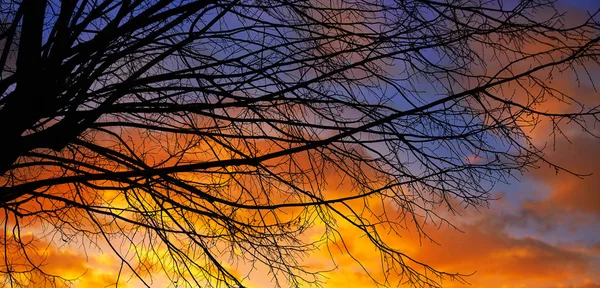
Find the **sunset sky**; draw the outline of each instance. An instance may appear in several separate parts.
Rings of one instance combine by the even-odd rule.
[[[494,199],[489,207],[471,208],[460,211],[460,215],[444,215],[456,226],[443,225],[426,227],[426,231],[433,240],[420,239],[415,231],[409,230],[403,237],[389,236],[388,242],[396,247],[401,247],[408,255],[441,271],[465,274],[464,281],[443,280],[443,287],[536,288],[600,288],[600,176],[600,139],[566,125],[563,137],[552,138],[551,130],[547,123],[542,123],[530,136],[541,146],[548,144],[547,156],[550,161],[572,172],[589,176],[579,177],[563,171],[558,172],[541,163],[539,168],[519,175],[509,183],[500,183],[493,190]],[[74,287],[114,287],[115,280],[122,270],[118,287],[145,287],[121,265],[121,261],[106,247],[94,247],[65,239],[47,238],[29,249],[37,249],[48,273],[55,273],[67,278],[77,278]],[[382,287],[373,282],[383,278],[380,261],[377,252],[369,248],[367,239],[350,235],[360,235],[345,223],[338,228],[346,235],[345,244],[352,253],[352,258],[333,244],[304,258],[305,264],[318,270],[332,270],[322,274],[322,286],[327,287]],[[568,93],[581,102],[593,105],[600,102],[600,91],[588,79],[576,83],[573,77],[557,78],[552,85]],[[563,0],[561,6],[569,11],[567,19],[600,9],[600,0]],[[270,287],[273,279],[259,268],[243,281],[251,287]],[[146,271],[139,274],[153,280],[148,283],[153,287],[164,287],[170,282],[165,276]],[[600,67],[589,66],[591,78],[600,79]],[[31,231],[44,230],[39,227],[26,227]],[[247,263],[239,266],[247,268]]]

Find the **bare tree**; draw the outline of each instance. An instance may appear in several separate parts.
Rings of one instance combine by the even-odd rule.
[[[458,206],[487,206],[493,184],[547,161],[527,132],[545,120],[557,136],[566,124],[586,128],[599,112],[551,86],[550,79],[557,75],[586,75],[586,65],[598,64],[600,27],[594,14],[569,27],[553,0],[496,1],[478,0],[226,0],[220,1],[120,0],[90,1],[6,0],[1,2],[0,29],[0,124],[2,152],[0,156],[0,203],[4,230],[1,272],[7,286],[62,285],[71,281],[49,273],[32,255],[37,240],[74,242],[111,249],[122,262],[122,269],[150,287],[149,271],[163,271],[175,286],[243,286],[243,278],[254,269],[267,269],[275,286],[323,283],[318,270],[303,265],[304,257],[329,245],[351,237],[337,228],[343,223],[351,225],[377,249],[386,276],[373,282],[387,287],[402,283],[417,287],[440,287],[442,279],[464,280],[463,275],[440,271],[415,259],[381,237],[382,233],[403,234],[408,227],[427,239],[426,224],[451,224],[440,210],[455,211]],[[540,105],[553,101],[562,103],[559,110],[548,110]],[[246,263],[250,269],[234,273],[235,263]],[[33,237],[26,238],[21,231],[34,231]]]

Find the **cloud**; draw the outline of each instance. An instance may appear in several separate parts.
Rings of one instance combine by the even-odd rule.
[[[552,286],[552,288],[600,288],[600,283],[597,283],[592,281],[588,279],[585,279],[582,284],[576,285],[578,284],[572,285],[567,285],[569,286],[564,285]]]
[[[594,255],[594,247],[579,245],[553,244],[534,237],[513,237],[506,230],[507,222],[491,211],[487,211],[479,220],[469,224],[464,224],[459,227],[464,233],[447,226],[437,229],[430,227],[426,230],[439,245],[426,241],[420,242],[415,233],[398,236],[388,236],[388,243],[418,260],[428,264],[437,269],[452,273],[476,273],[465,278],[472,286],[447,279],[443,281],[443,287],[488,287],[493,288],[520,287],[543,288],[558,285],[569,287],[575,283],[582,283],[586,279],[594,277],[593,272],[599,261]],[[354,232],[353,237],[345,239],[346,246],[360,264],[347,255],[341,255],[340,249],[331,244],[330,249],[321,253],[320,258],[312,258],[314,262],[326,263],[331,254],[337,259],[338,270],[323,274],[328,278],[325,287],[341,287],[350,283],[355,287],[376,287],[375,283],[363,270],[369,271],[373,278],[382,283],[386,276],[393,287],[398,279],[392,275],[381,272],[382,264],[379,254],[372,246],[367,239]],[[353,233],[351,229],[342,227],[342,232]],[[587,287],[583,286],[571,286],[574,288]]]
[[[564,140],[558,141],[556,151],[548,155],[549,160],[576,173],[589,174],[582,179],[563,171],[557,173],[552,169],[545,167],[527,175],[533,180],[546,187],[549,191],[545,198],[526,201],[522,204],[518,217],[512,219],[516,221],[529,219],[547,228],[556,228],[556,225],[562,224],[572,227],[584,225],[600,218],[600,170],[597,162],[600,157],[600,140],[587,136],[572,137],[572,144]]]
[[[568,280],[572,276],[580,274],[587,268],[589,259],[586,255],[547,243],[540,239],[529,237],[516,238],[507,234],[503,226],[489,218],[475,224],[463,227],[464,234],[448,231],[444,231],[438,235],[440,246],[433,246],[428,249],[421,249],[423,261],[438,265],[444,269],[454,269],[460,271],[468,271],[476,268],[477,272],[472,278],[473,283],[485,283],[487,279],[492,279],[496,283],[506,283],[526,279],[539,282]]]
[[[0,250],[0,269],[5,272],[8,266],[16,272],[13,279],[28,287],[48,287],[73,285],[75,287],[103,287],[115,285],[120,262],[113,257],[105,255],[99,251],[81,251],[74,246],[58,246],[53,243],[38,238],[32,233],[28,233],[16,238],[11,235],[0,235],[0,239],[3,239],[6,249]],[[125,283],[127,274],[125,272],[119,282],[119,287],[133,287]],[[2,274],[3,280],[7,280],[7,274]],[[39,267],[41,270],[29,270],[34,267]]]

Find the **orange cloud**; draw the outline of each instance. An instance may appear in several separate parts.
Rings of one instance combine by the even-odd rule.
[[[550,191],[546,199],[527,201],[524,205],[522,213],[541,221],[552,222],[564,221],[568,217],[574,217],[579,220],[575,224],[585,222],[600,217],[600,167],[596,164],[600,156],[600,140],[591,137],[580,136],[571,138],[572,144],[564,140],[557,143],[556,152],[550,153],[548,157],[553,162],[574,172],[584,174],[590,174],[582,179],[564,172],[557,173],[552,169],[541,169],[532,173],[532,178],[548,188]]]
[[[8,274],[3,274],[2,282],[10,287],[11,283],[18,283],[26,287],[59,287],[70,285],[77,287],[104,287],[116,284],[119,265],[119,261],[96,250],[84,250],[73,243],[64,243],[63,247],[38,238],[32,233],[27,233],[19,237],[11,235],[0,235],[5,241],[7,250],[0,249],[0,269],[5,272],[9,269],[16,273],[10,274],[14,277],[10,279]],[[119,281],[119,287],[133,287],[124,282],[128,274],[123,274]],[[31,269],[38,266],[41,270]]]
[[[593,273],[600,263],[599,259],[595,257],[595,248],[578,245],[566,245],[550,244],[541,239],[530,237],[513,237],[505,232],[505,222],[490,212],[483,215],[480,220],[473,223],[461,225],[462,233],[447,226],[437,230],[431,226],[427,230],[430,236],[440,245],[427,241],[421,242],[415,232],[398,236],[389,236],[388,243],[418,260],[430,264],[435,268],[447,272],[476,273],[465,278],[472,286],[446,278],[442,283],[442,287],[484,287],[495,288],[518,287],[544,288],[562,284],[558,287],[595,287],[595,282],[585,282],[584,286],[579,285],[587,279],[591,281],[600,281],[600,276]],[[339,241],[335,242],[338,246],[330,245],[319,254],[319,258],[313,258],[311,262],[321,263],[325,266],[333,255],[336,266],[328,266],[337,269],[324,274],[326,281],[325,287],[345,287],[351,283],[353,287],[377,287],[377,282],[393,288],[401,280],[388,272],[381,271],[382,265],[379,252],[374,248],[365,237],[348,227],[342,226],[339,231],[352,236],[344,238],[344,247]]]
[[[551,288],[600,288],[600,283],[597,283],[587,279],[588,280],[584,280],[582,284],[578,285],[567,285],[569,286],[562,285],[554,286]]]

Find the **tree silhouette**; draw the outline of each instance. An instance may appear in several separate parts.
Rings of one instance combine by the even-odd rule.
[[[463,275],[439,271],[409,256],[382,236],[389,233],[403,235],[409,227],[427,240],[426,225],[452,225],[440,210],[456,211],[457,207],[487,205],[494,184],[542,163],[563,169],[545,160],[542,148],[532,141],[529,131],[547,122],[553,135],[560,136],[565,125],[578,125],[586,130],[599,112],[551,85],[552,77],[586,76],[586,65],[598,64],[600,28],[594,14],[569,27],[553,1],[418,0],[239,0],[209,1],[121,0],[91,1],[26,0],[1,2],[0,31],[1,62],[0,131],[0,201],[4,226],[1,272],[6,286],[63,285],[72,281],[44,270],[41,259],[34,259],[37,241],[61,241],[105,248],[122,260],[122,273],[131,273],[148,286],[152,285],[151,271],[162,271],[175,286],[243,286],[243,278],[254,269],[266,269],[275,286],[321,284],[320,271],[302,264],[307,255],[334,244],[350,253],[343,239],[366,236],[378,253],[386,278],[372,280],[386,286],[402,283],[417,287],[440,287],[442,279],[464,280]],[[351,235],[338,229],[342,223],[360,232]],[[250,265],[248,271],[234,271],[238,263]],[[549,102],[561,104],[550,110],[542,105]]]

